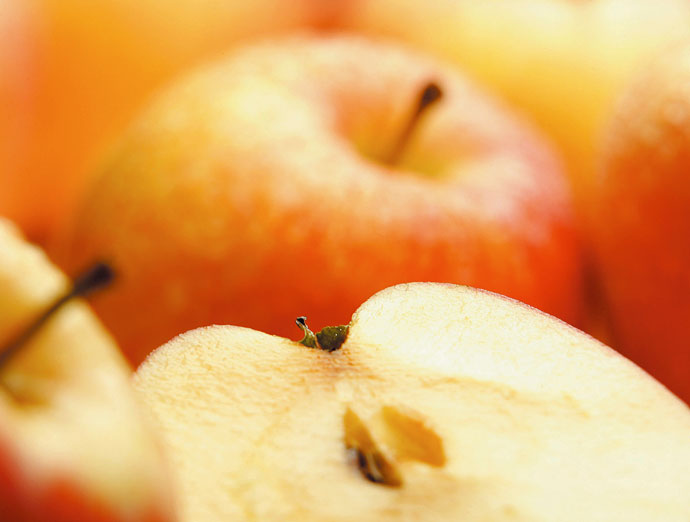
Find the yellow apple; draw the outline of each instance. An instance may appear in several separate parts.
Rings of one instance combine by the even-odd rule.
[[[657,382],[622,356],[572,327],[523,304],[488,292],[449,284],[415,283],[392,287],[373,296],[358,309],[349,325],[320,336],[305,335],[305,344],[234,326],[214,326],[187,332],[152,353],[135,374],[134,385],[158,421],[177,481],[183,521],[198,522],[224,520],[285,521],[361,520],[578,522],[600,520],[610,522],[686,522],[690,517],[690,410]]]
[[[10,223],[0,219],[0,518],[4,521],[38,522],[119,521],[155,522],[173,520],[173,507],[159,447],[136,403],[128,380],[130,371],[114,343],[85,303],[76,299],[64,304],[30,335],[22,338],[21,333],[69,289],[68,279],[52,266],[41,251],[25,242]]]
[[[289,318],[308,308],[314,325],[347,321],[357,305],[377,291],[396,283],[425,280],[470,284],[513,296],[574,323],[581,311],[579,246],[566,181],[557,157],[538,133],[454,70],[409,49],[377,44],[359,37],[293,38],[256,43],[189,75],[163,91],[127,132],[116,151],[104,162],[55,256],[72,272],[92,258],[111,259],[121,274],[119,287],[94,299],[93,305],[133,363],[140,363],[148,352],[183,331],[206,324],[227,322],[289,336]],[[423,91],[437,100],[418,115]]]

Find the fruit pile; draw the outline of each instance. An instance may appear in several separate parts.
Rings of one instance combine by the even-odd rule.
[[[124,0],[0,0],[0,520],[4,522],[164,522],[393,520],[679,522],[690,521],[690,90],[690,4],[683,0],[495,0],[200,1]]]

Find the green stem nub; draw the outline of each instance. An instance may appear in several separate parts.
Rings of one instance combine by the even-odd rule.
[[[386,159],[385,163],[389,165],[393,166],[398,164],[408,144],[424,113],[426,113],[428,108],[440,100],[443,96],[443,92],[439,85],[430,80],[423,88],[417,100],[417,102],[406,124]]]
[[[322,330],[315,334],[311,331],[307,325],[305,316],[301,316],[296,319],[296,325],[303,331],[304,336],[299,342],[303,345],[312,348],[317,348],[328,352],[332,352],[340,348],[345,341],[349,332],[349,326],[347,325],[324,327]]]
[[[306,323],[306,316],[301,316],[296,319],[296,323],[299,328],[304,332],[304,336],[299,342],[303,345],[312,348],[316,348],[318,343],[317,342],[315,334],[310,330]]]
[[[0,349],[0,367],[4,366],[10,358],[20,350],[32,336],[42,328],[49,319],[67,303],[74,298],[87,296],[111,283],[114,278],[114,272],[110,266],[102,262],[97,262],[74,279],[71,289],[56,300],[24,329]]]

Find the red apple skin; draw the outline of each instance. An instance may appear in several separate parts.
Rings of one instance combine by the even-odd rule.
[[[10,212],[17,205],[10,187],[25,170],[28,159],[29,143],[33,120],[33,96],[35,89],[36,50],[34,43],[36,28],[33,22],[33,12],[28,3],[23,0],[0,0],[0,214]]]
[[[615,345],[621,352],[639,364],[686,401],[690,402],[690,181],[688,174],[690,158],[690,46],[684,46],[659,58],[625,92],[608,129],[603,146],[598,182],[595,237],[599,264],[614,327]]]
[[[294,318],[307,313],[312,328],[347,322],[358,305],[381,288],[408,281],[446,281],[482,287],[514,297],[577,324],[581,310],[579,249],[566,182],[556,156],[535,131],[454,71],[414,52],[343,36],[324,40],[296,39],[256,45],[198,73],[169,89],[142,115],[100,173],[56,256],[69,271],[95,257],[110,259],[122,276],[109,293],[94,299],[94,306],[133,363],[139,363],[149,351],[182,331],[212,323],[231,323],[294,338]],[[424,117],[399,170],[367,158],[383,155],[400,132],[424,84],[433,78],[448,92]]]

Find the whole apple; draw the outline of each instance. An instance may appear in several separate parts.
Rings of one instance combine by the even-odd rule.
[[[360,301],[388,285],[415,280],[462,282],[506,293],[575,323],[581,307],[579,252],[567,187],[558,161],[545,142],[529,127],[455,71],[414,52],[353,37],[280,39],[246,48],[175,83],[143,113],[102,168],[57,255],[71,270],[94,258],[110,259],[121,275],[117,288],[94,299],[94,306],[135,364],[160,343],[189,328],[227,321],[277,334],[290,334],[291,319],[310,309],[314,326],[347,321]],[[432,101],[420,115],[418,104]]]
[[[85,303],[75,297],[102,283],[107,275],[103,269],[89,272],[72,285],[48,260],[44,253],[24,240],[15,227],[0,218],[0,519],[9,522],[162,522],[175,520],[169,476],[156,438],[141,411],[128,381],[130,370],[112,339]]]
[[[596,221],[595,236],[598,258],[614,328],[616,347],[650,372],[686,401],[690,401],[690,250],[690,180],[688,173],[690,158],[690,46],[686,45],[660,58],[639,76],[625,93],[609,126],[603,146],[596,196]]]
[[[178,488],[182,521],[346,521],[583,522],[686,522],[690,517],[690,410],[656,381],[614,351],[557,320],[517,302],[486,292],[448,284],[416,283],[386,289],[365,302],[325,350],[243,328],[219,325],[185,333],[152,353],[136,373],[133,382],[160,426]]]
[[[254,0],[250,1],[178,0],[171,2],[164,0],[16,0],[23,8],[31,6],[29,23],[36,29],[26,48],[34,47],[36,55],[32,63],[35,97],[32,101],[36,122],[28,138],[27,163],[16,173],[4,178],[1,173],[0,214],[14,219],[32,238],[47,242],[83,192],[93,165],[123,130],[137,111],[160,85],[188,67],[211,58],[244,39],[302,28],[329,25],[332,8],[315,0]]]

